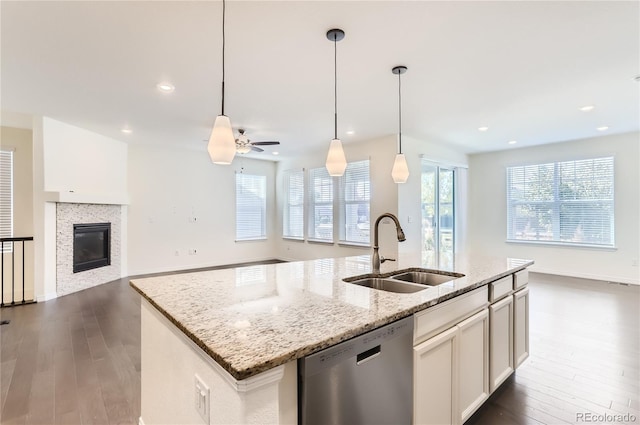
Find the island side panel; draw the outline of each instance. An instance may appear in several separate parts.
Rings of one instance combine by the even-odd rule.
[[[217,364],[144,299],[141,308],[141,410],[140,425],[161,424],[296,424],[297,412],[296,362],[291,363],[242,381],[237,381]],[[195,386],[196,374],[209,389],[209,423],[202,418],[196,408],[196,393]]]

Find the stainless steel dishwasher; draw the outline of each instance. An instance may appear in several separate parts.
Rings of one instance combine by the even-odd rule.
[[[298,366],[299,386],[299,423],[303,425],[333,425],[410,424],[412,419],[413,397],[412,355],[413,339],[413,317],[407,317],[318,352],[299,360]]]

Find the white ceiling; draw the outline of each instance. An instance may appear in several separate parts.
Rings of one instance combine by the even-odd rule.
[[[344,40],[338,43],[338,94],[339,136],[346,143],[393,134],[397,131],[397,79],[390,68],[401,63],[409,68],[403,79],[403,133],[416,138],[454,144],[468,153],[510,148],[506,141],[517,139],[519,147],[602,135],[595,127],[609,126],[608,134],[639,130],[640,84],[633,79],[640,74],[640,3],[607,1],[462,2],[398,1],[231,1],[227,3],[226,112],[235,128],[244,127],[250,140],[281,140],[282,146],[275,148],[285,156],[294,156],[327,144],[333,135],[333,43],[326,39],[325,31],[336,26],[347,32]],[[220,113],[221,47],[221,1],[127,1],[15,2],[1,1],[1,110],[47,116],[134,144],[176,145],[206,151],[205,143],[216,115]],[[171,95],[160,93],[155,85],[168,80],[177,87]],[[269,146],[264,154],[251,154],[255,158],[274,159]],[[592,103],[596,109],[587,113],[577,109]],[[134,132],[126,136],[119,130],[126,125]],[[478,126],[489,125],[489,131],[479,133]]]

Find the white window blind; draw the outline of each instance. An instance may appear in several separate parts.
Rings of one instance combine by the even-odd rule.
[[[349,163],[344,174],[340,180],[340,195],[339,199],[340,221],[340,242],[363,244],[370,244],[370,199],[371,191],[369,165],[369,160]]]
[[[0,150],[0,238],[13,237],[13,151]],[[1,252],[11,252],[12,243],[2,243]]]
[[[311,240],[328,241],[333,242],[333,206],[334,192],[333,179],[328,173],[325,167],[309,169],[309,225],[308,238]]]
[[[245,240],[266,239],[266,176],[250,175],[238,173],[236,175],[236,240]]]
[[[284,172],[284,191],[285,201],[283,211],[283,237],[288,238],[303,239],[304,235],[304,170],[288,170]]]
[[[601,246],[614,246],[614,161],[612,156],[600,158],[511,167],[507,167],[507,239],[514,241],[534,241],[574,245]]]

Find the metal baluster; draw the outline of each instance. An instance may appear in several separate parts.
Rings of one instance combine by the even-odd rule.
[[[15,305],[15,242],[11,240],[12,251],[11,249],[12,261],[12,280],[11,278],[12,286],[12,300],[11,305]]]

